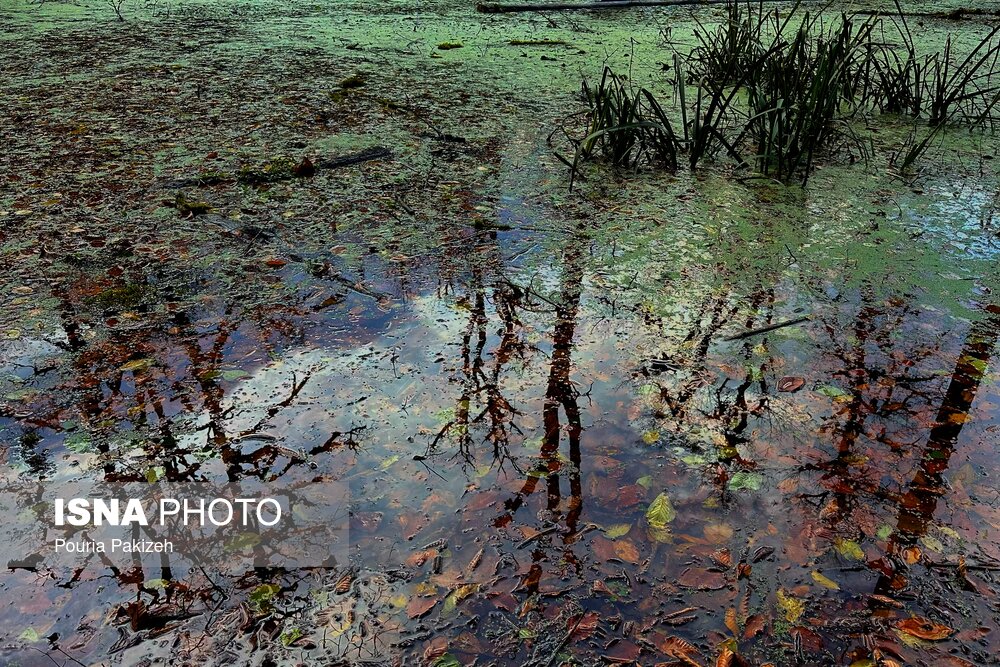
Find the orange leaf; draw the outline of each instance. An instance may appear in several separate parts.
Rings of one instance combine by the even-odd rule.
[[[629,563],[636,564],[640,563],[640,555],[638,550],[632,542],[627,540],[622,540],[614,542],[614,549],[617,556],[622,560]]]
[[[920,617],[911,617],[900,621],[896,623],[896,627],[901,631],[912,636],[925,640],[932,641],[939,641],[947,638],[957,631],[947,626],[933,622],[928,619]]]
[[[739,624],[737,618],[736,610],[732,608],[726,609],[725,618],[725,624],[732,632],[732,633],[738,637],[740,633]]]

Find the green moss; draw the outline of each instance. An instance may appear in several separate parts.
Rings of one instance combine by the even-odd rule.
[[[209,212],[213,209],[207,202],[188,200],[182,193],[177,193],[175,200],[175,207],[180,214],[185,217],[201,215]]]
[[[143,304],[149,296],[150,290],[148,285],[133,283],[118,287],[108,289],[90,298],[90,302],[100,310],[118,312],[131,310]]]
[[[220,171],[212,170],[206,170],[199,173],[197,177],[200,185],[205,186],[214,185],[232,180],[233,178],[232,174]]]
[[[276,157],[262,165],[243,165],[237,173],[237,181],[244,184],[262,184],[291,179],[294,175],[294,170],[297,164],[295,160],[285,157]]]

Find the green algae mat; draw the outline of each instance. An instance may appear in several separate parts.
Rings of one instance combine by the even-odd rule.
[[[597,153],[570,170],[604,68],[659,101],[680,136],[695,116],[696,79],[677,85],[677,59],[728,18],[726,6],[486,14],[470,0],[317,1],[209,0],[9,2],[0,5],[0,461],[0,665],[384,665],[553,667],[559,665],[961,667],[993,665],[1000,650],[1000,161],[992,121],[930,129],[926,120],[871,109],[851,116],[849,141],[825,149],[805,183],[756,172],[751,149],[742,165],[722,146],[691,169],[683,139],[676,170],[646,159],[619,165]],[[222,537],[214,560],[199,564],[190,552],[51,554],[55,539],[93,543],[98,525],[50,499],[103,498],[113,488],[203,488],[213,497],[234,486],[294,501],[285,518],[298,524],[341,489],[348,497],[328,522],[339,557],[313,561],[249,529]],[[946,50],[952,73],[994,28],[995,20],[952,3],[903,3],[918,60]],[[809,5],[829,25],[858,10],[897,11],[892,2]],[[969,85],[989,96],[997,63],[987,60]],[[929,135],[926,151],[903,170],[901,154]],[[875,40],[902,49],[905,33],[887,30]],[[782,17],[793,5],[768,3]]]

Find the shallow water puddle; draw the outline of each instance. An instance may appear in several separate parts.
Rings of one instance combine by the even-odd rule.
[[[415,18],[395,5],[375,28],[366,11],[350,10],[344,27],[312,34],[303,13],[256,30],[270,40],[294,36],[295,47],[254,46],[254,33],[195,19],[191,41],[170,42],[146,88],[126,86],[137,73],[124,69],[110,93],[132,101],[127,124],[78,108],[72,164],[51,156],[0,202],[10,323],[0,326],[0,418],[5,484],[89,484],[99,480],[258,480],[275,488],[338,480],[351,488],[351,564],[329,569],[251,571],[237,578],[204,571],[150,578],[137,571],[9,571],[0,580],[3,659],[21,664],[131,663],[160,658],[222,664],[322,663],[463,665],[668,664],[793,665],[989,664],[998,649],[1000,388],[997,369],[996,172],[987,164],[943,167],[911,187],[882,174],[835,166],[818,171],[806,189],[735,180],[726,174],[616,176],[595,170],[574,194],[546,139],[571,102],[588,49],[615,59],[630,55],[603,18],[576,17],[551,34],[574,43],[540,60],[533,47],[509,45],[508,25],[436,5]],[[281,157],[338,154],[391,143],[393,158],[258,188],[223,182],[182,191],[211,210],[184,216],[168,179],[226,173]],[[19,123],[32,119],[33,67],[17,71]],[[509,68],[499,92],[478,85],[484,63]],[[123,180],[109,132],[136,150]],[[528,36],[558,29],[542,18],[510,18]],[[650,53],[664,36],[651,22],[634,48]],[[145,111],[158,100],[178,113],[176,127]],[[538,100],[512,95],[541,81],[549,86]],[[359,72],[370,78],[348,94],[341,83]],[[425,76],[427,94],[412,95],[414,70]],[[57,92],[68,115],[77,103],[71,89]],[[437,43],[460,39],[464,48],[438,52]],[[274,67],[250,76],[254,61]],[[649,62],[634,76],[654,78]],[[204,78],[224,64],[226,77]]]

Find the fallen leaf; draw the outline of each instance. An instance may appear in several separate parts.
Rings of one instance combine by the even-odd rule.
[[[821,573],[817,571],[814,571],[810,574],[815,582],[820,585],[831,590],[839,590],[840,588],[838,584]]]
[[[778,605],[784,611],[786,620],[793,623],[801,617],[805,610],[805,602],[785,593],[783,589],[779,589],[777,592]]]
[[[424,616],[437,604],[437,600],[433,598],[426,598],[414,597],[406,607],[406,613],[410,619],[416,619]]]
[[[794,392],[798,390],[803,386],[805,382],[804,378],[795,376],[785,376],[780,379],[777,385],[778,392]]]
[[[909,635],[928,641],[938,641],[946,639],[957,631],[945,625],[939,624],[925,618],[919,617],[913,617],[901,620],[896,623],[896,628]]]
[[[649,506],[646,513],[646,518],[650,531],[650,537],[658,542],[670,542],[669,523],[676,519],[677,513],[669,498],[665,492],[661,492],[653,501]]]
[[[725,623],[727,627],[733,634],[738,636],[740,633],[739,623],[738,623],[736,610],[733,608],[727,608],[725,615]]]
[[[640,555],[638,550],[632,542],[628,540],[615,541],[615,553],[623,561],[634,564],[638,564],[641,560]]]
[[[865,554],[863,550],[857,542],[840,538],[837,538],[834,543],[835,548],[843,557],[858,560],[864,560]]]
[[[606,536],[612,539],[618,538],[628,534],[631,529],[631,524],[625,523],[621,524],[616,524],[609,527],[604,530]]]
[[[576,641],[580,641],[589,637],[596,631],[599,619],[597,612],[587,612],[582,616],[577,616],[569,619],[567,623],[567,629],[571,631],[571,638]]]

